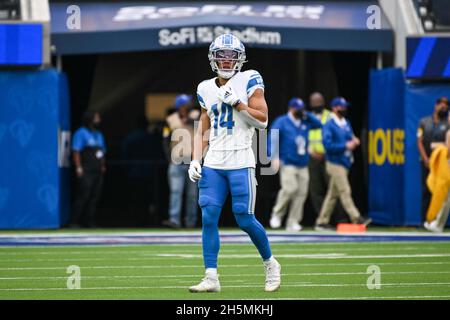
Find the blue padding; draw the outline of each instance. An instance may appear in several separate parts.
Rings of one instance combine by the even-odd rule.
[[[43,71],[9,72],[0,72],[0,148],[3,154],[0,159],[0,228],[16,229],[41,228],[58,228],[61,224],[61,212],[67,220],[68,210],[68,180],[67,169],[59,169],[58,164],[58,134],[59,130],[69,129],[68,106],[68,93],[66,80],[61,74],[54,70]]]
[[[402,70],[398,69],[388,69],[379,71],[372,70],[370,77],[369,118],[369,129],[371,136],[381,131],[385,139],[390,133],[389,142],[393,141],[392,134],[394,130],[402,130],[404,126],[403,111],[403,95],[405,83]],[[383,161],[378,160],[374,161],[372,153],[369,149],[369,186],[368,190],[369,214],[372,219],[377,223],[390,225],[401,224],[403,219],[403,165],[390,161],[388,157],[384,157]],[[394,153],[392,148],[378,139],[376,144],[377,154],[382,154],[389,149]]]
[[[375,223],[389,225],[413,225],[417,226],[421,224],[421,201],[422,191],[421,172],[417,142],[417,131],[420,119],[433,113],[435,102],[438,97],[448,95],[450,88],[450,84],[406,84],[402,69],[387,69],[379,71],[372,71],[370,77],[369,120],[369,155],[369,179],[368,198],[369,214]]]

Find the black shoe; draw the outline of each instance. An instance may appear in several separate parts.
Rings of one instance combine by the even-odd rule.
[[[170,220],[164,220],[163,222],[162,220],[162,225],[169,228],[174,229],[179,229],[180,227],[181,226],[177,224]]]
[[[357,221],[356,220],[356,224],[362,224],[366,226],[368,226],[372,221],[372,219],[370,218],[363,217],[359,217]]]
[[[329,224],[318,224],[320,225],[315,225],[314,230],[317,231],[335,231],[335,230],[334,226],[333,226]]]

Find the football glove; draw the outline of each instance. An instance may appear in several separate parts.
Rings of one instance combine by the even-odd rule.
[[[227,104],[234,107],[238,104],[240,103],[240,101],[238,97],[234,91],[231,86],[225,86],[227,85],[220,87],[218,94],[218,99]]]
[[[193,182],[195,182],[201,178],[201,172],[202,170],[200,162],[197,160],[192,160],[190,164],[188,172],[190,180]]]

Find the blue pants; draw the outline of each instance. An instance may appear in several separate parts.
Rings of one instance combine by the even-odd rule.
[[[184,164],[179,165],[169,164],[168,174],[170,190],[170,196],[169,215],[172,222],[180,226],[181,224],[181,212],[183,200],[183,193],[186,186],[186,204],[185,226],[190,227],[195,227],[197,220],[197,204],[196,200],[198,193],[197,185],[188,179],[188,170],[189,166]]]
[[[253,168],[247,168],[235,170],[221,170],[202,167],[202,177],[199,181],[199,204],[202,210],[202,234],[203,252],[205,268],[217,268],[217,259],[220,246],[220,242],[218,228],[218,223],[223,204],[231,191],[232,201],[232,210],[239,227],[248,234],[260,253],[261,257],[265,260],[269,259],[272,255],[270,247],[266,233],[263,227],[256,219],[254,215],[254,211],[256,195],[256,183],[255,172]]]

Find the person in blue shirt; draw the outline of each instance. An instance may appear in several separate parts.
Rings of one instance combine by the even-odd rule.
[[[70,227],[78,227],[80,226],[95,227],[95,214],[98,201],[101,193],[103,181],[103,176],[106,170],[105,159],[106,148],[103,135],[99,130],[101,122],[100,114],[96,112],[86,112],[83,117],[83,126],[76,131],[73,138],[72,143],[73,160],[76,168],[76,172],[78,188],[70,221]]]
[[[297,98],[292,98],[288,104],[288,113],[277,118],[271,126],[271,135],[270,145],[272,165],[276,168],[280,167],[280,180],[281,188],[278,193],[276,202],[273,208],[270,223],[271,228],[280,228],[289,203],[290,207],[286,225],[286,231],[300,231],[303,227],[299,224],[303,217],[303,206],[308,194],[309,180],[308,161],[309,163],[308,143],[309,129],[317,129],[322,127],[321,121],[310,113],[305,111],[305,105],[301,99]],[[278,130],[279,134],[278,140],[273,130]]]
[[[353,151],[360,145],[360,141],[354,134],[350,123],[345,117],[349,104],[343,97],[335,97],[331,103],[332,111],[331,117],[323,127],[323,142],[326,152],[326,171],[330,178],[328,188],[327,194],[321,208],[320,214],[316,221],[315,231],[326,231],[335,229],[329,223],[334,208],[337,200],[339,198],[343,207],[349,215],[352,223],[367,225],[372,221],[361,216],[353,201],[351,194],[351,187],[348,178],[348,174],[353,162]]]

